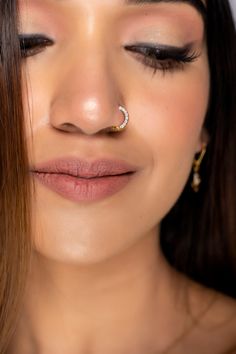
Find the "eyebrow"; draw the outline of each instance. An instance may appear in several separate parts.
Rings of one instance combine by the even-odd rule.
[[[207,10],[207,9],[202,0],[125,0],[125,4],[130,5],[140,5],[149,4],[168,3],[173,3],[171,4],[178,3],[185,3],[194,7],[202,17],[205,23],[206,22]]]

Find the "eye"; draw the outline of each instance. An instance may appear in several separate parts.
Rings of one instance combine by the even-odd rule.
[[[172,71],[180,69],[184,69],[185,65],[194,61],[201,55],[193,51],[191,45],[187,45],[183,47],[176,47],[161,45],[155,45],[145,44],[139,43],[141,44],[129,45],[125,46],[126,50],[134,54],[136,57],[143,65],[153,69],[154,73],[158,70],[160,70],[164,72],[168,71]]]
[[[43,35],[37,34],[21,34],[17,37],[19,38],[20,49],[22,58],[25,58],[33,56],[43,51],[46,47],[51,46],[55,43],[53,40]]]

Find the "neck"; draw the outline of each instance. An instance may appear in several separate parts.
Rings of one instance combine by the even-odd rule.
[[[85,353],[148,353],[156,344],[156,335],[165,325],[165,319],[174,321],[176,309],[176,279],[177,275],[168,265],[159,248],[156,232],[152,231],[148,237],[144,237],[139,243],[123,253],[101,263],[86,266],[57,263],[35,254],[33,262],[21,318],[14,338],[12,342],[12,353],[18,353],[17,348],[21,348],[19,354],[24,347],[24,353],[68,353],[72,354]],[[163,332],[163,346],[165,346],[165,336]],[[168,338],[172,337],[169,331]],[[176,314],[176,318],[180,316]]]

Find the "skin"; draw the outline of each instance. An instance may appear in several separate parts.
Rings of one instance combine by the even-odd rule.
[[[36,194],[33,202],[34,250],[26,295],[21,317],[9,349],[9,353],[76,354],[88,354],[209,353],[209,345],[216,354],[233,345],[235,320],[232,315],[235,310],[234,302],[193,283],[170,267],[162,254],[158,241],[160,223],[179,197],[188,179],[195,154],[200,151],[205,136],[203,126],[209,98],[209,72],[202,17],[192,6],[185,4],[124,5],[122,0],[62,0],[21,0],[20,5],[21,33],[42,33],[54,39],[54,45],[25,60],[23,65],[25,116],[30,159],[33,164],[60,157],[80,157],[89,161],[99,158],[118,158],[138,165],[139,171],[124,189],[110,197],[94,202],[75,203],[65,199],[36,182]],[[193,42],[193,50],[200,55],[195,61],[171,72],[154,71],[139,61],[137,56],[124,50],[124,46],[138,41],[178,46]],[[131,120],[123,133],[107,134],[103,129],[120,123],[119,103],[128,108]]]

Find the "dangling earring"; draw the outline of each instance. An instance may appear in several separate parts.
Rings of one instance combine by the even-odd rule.
[[[199,190],[199,189],[201,182],[201,178],[199,173],[200,167],[201,164],[204,157],[206,153],[207,147],[208,146],[204,143],[202,146],[202,148],[199,157],[196,159],[195,157],[193,164],[193,179],[191,185],[193,191],[197,193]]]

